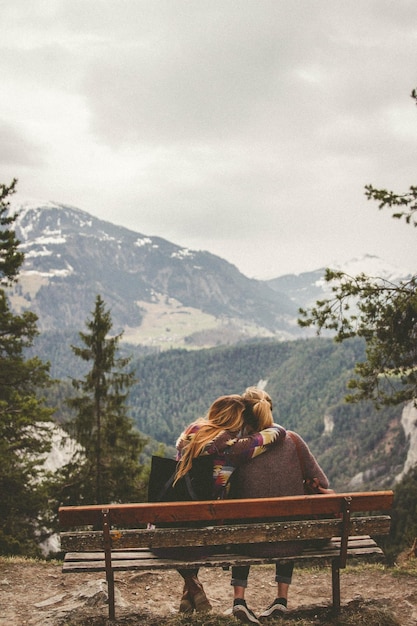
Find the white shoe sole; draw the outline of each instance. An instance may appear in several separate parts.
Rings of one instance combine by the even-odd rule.
[[[274,605],[274,606],[267,609],[259,615],[259,619],[263,618],[276,617],[277,617],[288,612],[288,608],[283,605],[277,604],[279,605]]]
[[[234,607],[232,612],[233,616],[242,621],[248,624],[255,624],[260,625],[259,620],[255,616],[250,614],[246,606],[241,605],[237,605],[237,607]]]

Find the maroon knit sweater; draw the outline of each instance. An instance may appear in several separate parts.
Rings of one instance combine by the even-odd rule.
[[[322,487],[329,488],[329,482],[304,440],[297,433],[290,434],[298,440],[298,451],[295,443],[287,432],[287,437],[261,455],[253,459],[238,469],[233,476],[230,497],[235,498],[253,498],[304,495],[303,478],[317,479]],[[275,556],[295,554],[299,551],[299,542],[288,542],[284,548],[278,544],[259,544],[255,546],[248,546],[244,551],[255,556]],[[299,457],[300,453],[305,471],[305,476],[303,477]]]
[[[287,436],[269,449],[263,454],[253,459],[238,470],[233,477],[233,498],[242,498],[273,497],[299,495],[304,495],[303,478],[318,479],[321,486],[325,488],[329,487],[328,479],[314,457],[305,441],[295,432],[290,434],[299,441],[298,449],[302,459],[306,475],[303,477],[296,445],[291,437]]]

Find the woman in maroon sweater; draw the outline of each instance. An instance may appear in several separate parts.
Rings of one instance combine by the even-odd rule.
[[[297,434],[287,430],[287,436],[261,455],[238,469],[234,474],[231,497],[240,498],[280,497],[281,496],[304,495],[304,480],[314,481],[319,487],[319,493],[330,493],[328,479],[312,454],[304,440]],[[293,563],[277,563],[276,568],[277,596],[273,603],[258,616],[262,619],[275,618],[287,611],[288,590],[292,579]],[[244,623],[260,624],[256,616],[246,605],[244,595],[249,573],[249,566],[232,567],[232,584],[234,588],[234,601],[233,614]],[[256,403],[268,401],[272,410],[272,401],[269,395],[263,390],[252,387],[247,389],[242,398],[255,409],[249,412],[244,412],[243,417],[248,417],[247,426],[249,431],[258,429],[257,423],[251,421],[251,416],[256,415]],[[254,555],[283,556],[289,554],[288,547],[283,554],[283,547],[279,543],[247,547],[245,551]],[[294,542],[290,548],[292,555],[297,553],[298,543]]]

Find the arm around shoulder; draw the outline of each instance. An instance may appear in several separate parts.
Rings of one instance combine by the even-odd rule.
[[[319,484],[320,493],[327,493],[329,488],[329,480],[312,453],[309,447],[302,437],[297,433],[290,431],[288,433],[295,444],[304,476],[302,477],[306,480],[313,481]],[[329,493],[333,493],[333,490],[329,490]]]

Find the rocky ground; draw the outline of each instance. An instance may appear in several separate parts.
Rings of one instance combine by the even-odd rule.
[[[61,626],[71,622],[70,617],[75,615],[79,623],[90,623],[89,618],[93,615],[107,615],[106,596],[106,586],[103,576],[95,574],[62,574],[59,563],[0,559],[0,624],[18,626]],[[417,568],[409,570],[387,569],[380,565],[361,567],[351,567],[341,573],[342,603],[374,601],[392,612],[402,626],[415,626],[417,622]],[[141,624],[141,616],[152,615],[160,618],[160,623],[164,624],[164,617],[176,615],[181,588],[179,575],[175,572],[143,572],[139,573],[125,572],[116,575],[116,613],[119,618],[125,617],[124,624]],[[322,570],[300,569],[295,571],[289,605],[295,616],[303,607],[328,605],[331,601],[331,571],[327,568]],[[219,569],[204,569],[200,577],[213,606],[213,610],[220,615],[230,614],[232,594],[230,584],[230,573]],[[256,612],[263,610],[275,596],[274,570],[270,566],[252,567],[247,594],[248,605]]]

